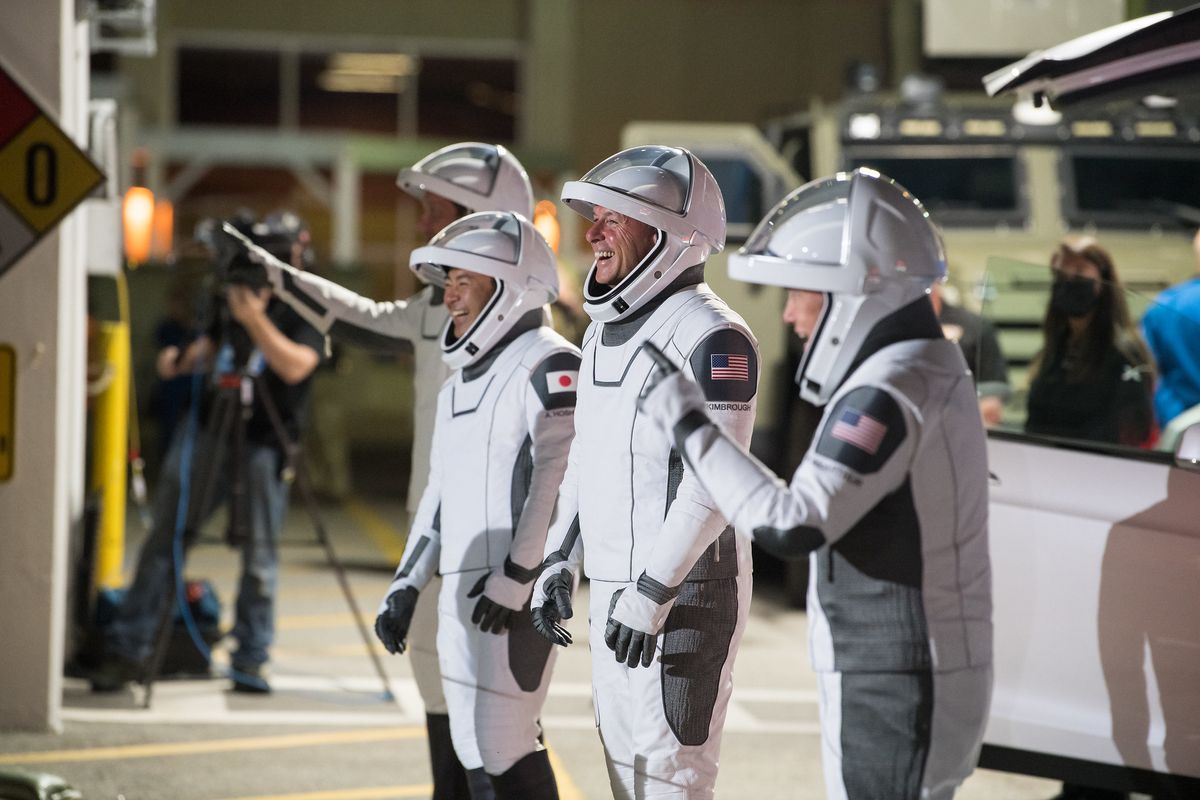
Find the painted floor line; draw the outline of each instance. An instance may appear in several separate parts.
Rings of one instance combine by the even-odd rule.
[[[344,509],[353,520],[364,529],[370,539],[390,563],[398,564],[403,553],[406,535],[390,523],[364,502],[356,498],[350,498],[344,502]]]
[[[424,738],[426,734],[424,726],[402,728],[393,727],[329,732],[322,732],[181,742],[100,747],[69,750],[30,752],[0,755],[0,765],[17,764],[21,765],[168,757],[215,753],[280,749],[329,745],[356,744],[407,739]]]

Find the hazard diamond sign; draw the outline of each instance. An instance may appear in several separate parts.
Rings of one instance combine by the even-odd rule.
[[[56,225],[105,178],[100,170],[0,66],[0,275],[4,274],[22,255]]]

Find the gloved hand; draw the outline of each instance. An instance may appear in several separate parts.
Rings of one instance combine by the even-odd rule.
[[[642,349],[656,362],[656,367],[638,400],[639,408],[673,437],[675,425],[691,412],[698,412],[706,417],[706,400],[699,386],[683,374],[665,354],[651,343],[645,342]]]
[[[535,587],[531,604],[531,613],[533,625],[536,631],[552,643],[565,647],[571,644],[573,639],[569,631],[559,623],[564,620],[570,619],[573,615],[571,597],[574,581],[573,573],[568,568],[552,566],[545,570],[535,583]]]
[[[406,646],[406,639],[416,605],[418,594],[417,588],[405,587],[394,592],[386,598],[385,606],[378,615],[375,622],[375,634],[390,654],[404,653]]]
[[[285,263],[251,240],[227,221],[221,226],[224,232],[239,242],[246,252],[246,256],[250,261],[263,267],[270,286],[273,291],[278,292],[283,288],[283,272],[294,269],[291,265]]]
[[[472,614],[471,622],[485,632],[498,634],[511,626],[512,616],[520,611],[531,589],[529,585],[521,584],[501,573],[489,572],[482,576],[468,593],[467,598],[479,597]]]
[[[656,648],[658,636],[674,603],[673,597],[662,604],[644,595],[635,586],[616,590],[610,602],[610,611],[605,632],[605,643],[614,651],[616,659],[631,668],[641,665],[647,667],[652,663]]]

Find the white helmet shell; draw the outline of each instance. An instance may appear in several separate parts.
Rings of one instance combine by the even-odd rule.
[[[488,276],[496,280],[496,290],[468,331],[460,337],[454,336],[452,320],[447,320],[441,335],[442,358],[451,369],[462,369],[486,355],[525,314],[557,299],[559,287],[554,254],[543,237],[523,216],[509,212],[492,211],[470,214],[448,225],[426,245],[413,251],[409,265],[416,273],[440,276],[439,283],[443,286],[449,269],[460,269]]]
[[[401,170],[397,179],[398,186],[418,199],[427,192],[446,198],[474,212],[491,210],[516,212],[531,219],[533,208],[533,193],[526,171],[513,154],[501,145],[467,142],[447,146],[430,154],[412,166]]]
[[[926,294],[933,283],[946,277],[946,262],[942,240],[920,201],[897,183],[871,169],[861,168],[809,183],[792,192],[767,215],[741,249],[729,258],[730,277],[744,281],[826,294],[825,306],[796,374],[801,398],[817,404],[825,404],[843,380],[876,323]]]
[[[578,181],[565,183],[562,193],[563,202],[590,221],[599,205],[660,230],[658,241],[646,256],[616,287],[596,282],[594,263],[584,282],[584,309],[594,321],[615,321],[632,314],[672,282],[683,270],[701,263],[724,247],[726,222],[723,198],[714,176],[698,158],[685,149],[662,146],[642,146],[625,150],[601,162]]]

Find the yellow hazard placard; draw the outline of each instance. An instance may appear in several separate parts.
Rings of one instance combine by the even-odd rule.
[[[34,120],[15,137],[0,147],[0,197],[39,234],[55,224],[91,191],[102,178],[101,173],[70,139],[44,115]]]
[[[12,476],[13,462],[16,385],[16,358],[14,349],[8,345],[0,345],[0,481],[8,481]]]
[[[0,275],[56,225],[103,181],[103,175],[87,156],[32,99],[14,79],[0,67]]]

